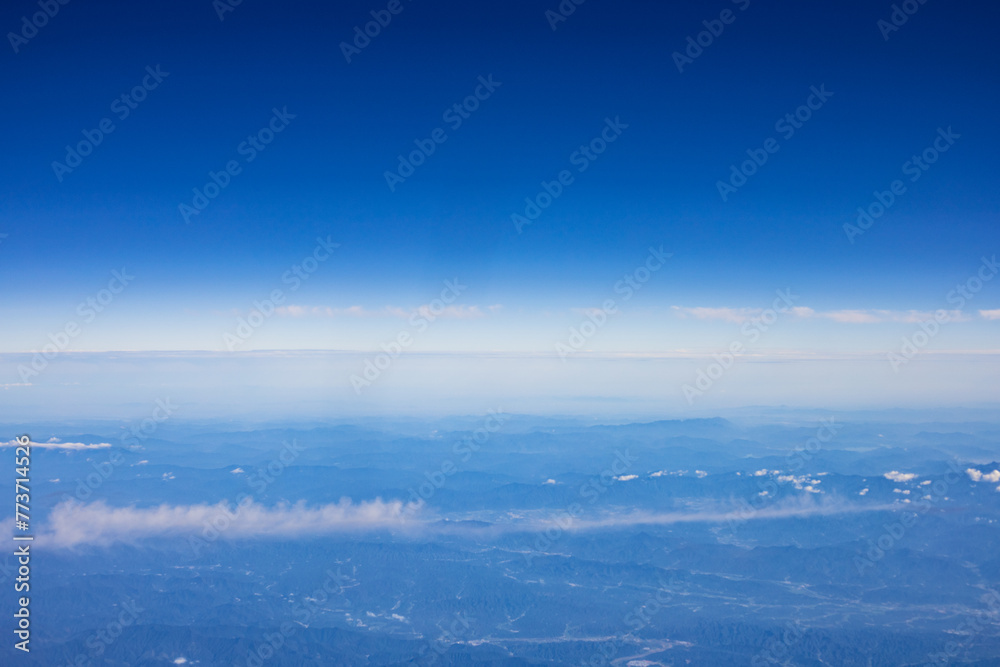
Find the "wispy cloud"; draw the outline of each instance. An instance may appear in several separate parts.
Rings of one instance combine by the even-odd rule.
[[[994,309],[992,310],[979,310],[979,315],[985,319],[990,320],[1000,320],[1000,309]]]
[[[225,516],[230,525],[223,534],[230,538],[259,537],[292,538],[350,531],[362,531],[402,527],[407,516],[415,510],[399,501],[386,502],[379,499],[368,502],[353,503],[347,498],[339,503],[310,507],[303,501],[268,508],[253,501],[238,507],[227,507],[226,503],[189,505],[163,505],[147,508],[126,507],[114,508],[100,502],[86,504],[70,501],[59,504],[52,511],[47,522],[48,532],[37,537],[41,543],[62,547],[71,547],[87,544],[107,545],[117,542],[132,542],[143,538],[199,534],[215,520]]]
[[[914,324],[934,319],[936,311],[872,309],[846,309],[827,311],[818,311],[808,307],[794,307],[786,311],[793,316],[802,319],[825,319],[840,323],[851,324],[906,323]],[[743,323],[761,315],[764,311],[759,308],[705,307],[692,307],[672,306],[671,308],[678,317],[705,320],[721,320],[733,323]],[[969,321],[969,317],[958,310],[946,311],[949,322]],[[979,311],[982,316],[988,319],[1000,319],[1000,310],[995,311]],[[996,313],[995,317],[987,314]]]
[[[817,496],[811,496],[786,504],[760,509],[748,517],[745,511],[741,509],[702,510],[691,512],[635,512],[598,518],[587,518],[571,521],[568,526],[565,518],[538,521],[535,528],[542,531],[557,524],[569,530],[590,530],[613,529],[644,525],[665,525],[683,523],[723,523],[735,520],[771,520],[820,516],[828,516],[876,511],[899,510],[901,506],[896,504],[861,505],[836,499],[828,499],[821,501],[811,500]]]
[[[450,319],[478,319],[484,317],[489,313],[495,313],[503,307],[499,304],[483,307],[476,305],[449,305],[442,308],[433,308],[430,303],[412,308],[405,308],[394,306],[387,306],[372,309],[357,305],[344,308],[325,306],[290,305],[278,307],[275,312],[280,316],[291,317],[325,317],[336,318],[340,317],[361,318],[391,318],[406,319],[416,315],[427,317]]]
[[[146,538],[199,535],[221,517],[227,517],[229,527],[221,533],[226,538],[267,538],[294,539],[329,534],[392,529],[410,535],[472,533],[497,536],[514,532],[539,532],[556,526],[569,530],[602,530],[644,525],[665,525],[683,523],[721,523],[748,518],[742,508],[722,507],[715,509],[659,513],[643,511],[568,519],[564,516],[544,516],[501,521],[496,523],[469,525],[460,520],[446,520],[429,509],[396,501],[387,502],[380,500],[356,503],[344,498],[340,503],[309,507],[303,502],[268,507],[252,502],[237,510],[226,503],[170,506],[112,508],[102,501],[88,504],[69,501],[56,506],[47,521],[48,531],[36,537],[42,545],[69,548],[85,545],[108,546],[118,542],[133,543]],[[902,504],[861,505],[834,498],[816,500],[816,495],[755,511],[752,520],[774,520],[902,509]]]
[[[29,443],[32,448],[54,449],[75,450],[87,450],[111,448],[111,443],[97,443],[91,444],[67,442],[61,442],[56,439],[53,439],[45,443],[33,442]],[[18,440],[11,440],[6,442],[0,443],[0,447],[14,447],[19,446]]]
[[[763,310],[759,308],[732,308],[690,307],[672,306],[672,308],[679,317],[684,318],[691,318],[703,320],[721,320],[734,323],[742,323],[752,318],[761,314]]]
[[[834,321],[845,323],[868,324],[892,322],[915,324],[928,321],[935,318],[935,311],[905,310],[907,311],[881,310],[841,310],[825,312],[815,312],[814,317],[830,319]],[[946,311],[948,321],[953,322],[970,320],[960,310]]]

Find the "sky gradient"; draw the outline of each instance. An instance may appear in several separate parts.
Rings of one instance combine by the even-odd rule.
[[[669,4],[584,2],[562,21],[551,18],[558,2],[467,3],[244,2],[236,6],[200,1],[64,5],[33,33],[22,21],[39,11],[37,3],[14,1],[0,11],[9,46],[3,70],[12,102],[0,170],[6,195],[0,202],[0,313],[8,323],[0,340],[0,380],[13,411],[83,398],[62,395],[56,385],[95,387],[93,411],[116,404],[142,381],[78,353],[208,351],[162,367],[162,356],[143,357],[168,376],[189,367],[188,390],[244,353],[263,350],[318,350],[346,354],[328,365],[298,361],[271,370],[320,405],[329,398],[343,411],[425,405],[471,394],[460,378],[499,389],[476,400],[524,394],[515,377],[534,377],[531,405],[563,411],[576,400],[626,400],[683,411],[701,404],[870,403],[901,406],[995,402],[1000,296],[992,261],[998,250],[998,55],[993,36],[1000,9],[971,2],[925,3],[891,31],[892,3],[848,2],[816,6],[775,6],[753,0]],[[681,389],[737,342],[749,371],[732,371],[692,403]],[[351,380],[403,334],[412,340],[371,387]],[[918,354],[901,366],[887,357],[916,335]],[[386,25],[351,49],[356,28],[380,17]],[[761,328],[780,291],[794,296],[773,322]],[[858,234],[858,207],[874,212],[887,209]],[[59,348],[41,370],[30,362],[48,344]],[[233,387],[255,362],[230,368]],[[417,149],[420,166],[399,168]],[[753,174],[731,180],[733,165]]]

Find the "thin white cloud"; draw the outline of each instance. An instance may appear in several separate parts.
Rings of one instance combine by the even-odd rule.
[[[823,313],[815,312],[810,316],[824,318],[832,320],[836,322],[858,324],[877,323],[881,321],[880,317],[870,311],[858,310],[842,310]]]
[[[567,523],[565,518],[538,521],[538,529],[542,530],[555,525],[571,530],[615,529],[625,527],[641,525],[665,525],[681,523],[722,523],[734,520],[768,520],[817,516],[826,516],[874,511],[896,510],[898,506],[888,505],[857,505],[837,500],[818,502],[814,500],[818,496],[804,496],[802,501],[761,509],[747,516],[744,510],[654,513],[638,512],[594,519],[578,519]]]
[[[447,306],[443,312],[434,308],[430,305],[424,305],[417,308],[415,312],[429,319],[435,318],[452,319],[479,319],[485,317],[485,313],[477,306],[467,306],[463,305],[451,306]]]
[[[820,496],[806,494],[798,500],[762,509],[747,517],[744,509],[727,507],[689,512],[638,512],[573,519],[568,524],[564,516],[518,520],[479,527],[472,527],[434,520],[434,515],[420,515],[418,505],[376,500],[356,504],[345,498],[338,504],[310,507],[303,502],[267,507],[250,501],[238,510],[225,504],[112,508],[101,502],[86,504],[70,501],[58,505],[49,516],[47,532],[37,536],[36,540],[47,546],[70,548],[86,545],[108,546],[120,542],[132,543],[145,538],[201,536],[208,527],[223,525],[217,534],[223,539],[250,538],[290,539],[329,534],[390,529],[428,533],[478,532],[498,534],[510,532],[543,531],[555,525],[571,530],[614,529],[638,525],[664,525],[680,523],[721,523],[736,519],[772,520],[899,509],[899,505],[858,505],[837,499],[819,500]],[[12,525],[12,520],[0,521],[0,530]]]
[[[800,319],[827,319],[839,323],[854,324],[903,323],[916,324],[934,319],[937,311],[872,309],[846,309],[827,311],[817,311],[808,307],[799,306],[787,309],[787,314]],[[691,318],[705,320],[721,320],[733,323],[742,323],[760,315],[764,311],[758,308],[706,307],[693,307],[671,306],[672,310],[681,318]],[[969,321],[969,317],[958,310],[945,311],[949,322]],[[1000,310],[995,311],[978,311],[988,319],[1000,319]],[[986,313],[996,313],[996,317],[991,317]]]
[[[316,317],[389,318],[407,319],[416,314],[429,318],[442,319],[478,319],[486,316],[486,312],[495,313],[503,307],[498,304],[486,306],[485,311],[478,305],[447,305],[443,309],[427,304],[412,308],[405,308],[393,306],[372,309],[357,305],[344,308],[337,308],[326,306],[293,305],[279,306],[275,311],[277,315],[287,317]]]
[[[368,502],[353,503],[347,498],[338,503],[311,507],[302,502],[266,507],[252,501],[238,507],[220,503],[216,505],[163,505],[147,508],[125,507],[110,507],[102,501],[86,504],[70,501],[59,504],[52,511],[47,522],[50,532],[38,536],[38,541],[61,547],[72,547],[85,544],[108,545],[117,542],[132,542],[143,538],[168,536],[199,535],[207,528],[225,521],[229,526],[220,534],[232,538],[261,537],[289,538],[320,535],[344,531],[360,531],[402,526],[407,512],[415,511],[415,506],[404,505],[401,501],[384,502],[380,499]]]
[[[679,317],[684,318],[690,317],[695,319],[706,320],[720,320],[740,324],[747,321],[751,318],[760,315],[763,311],[759,308],[731,308],[691,307],[672,306],[672,308]]]
[[[917,475],[913,473],[902,473],[898,471],[891,471],[882,475],[888,480],[900,483],[909,481],[917,477]]]
[[[985,319],[990,320],[1000,320],[1000,309],[994,309],[992,310],[979,310],[979,315]]]
[[[45,443],[31,442],[30,445],[33,448],[75,450],[81,450],[104,449],[112,447],[111,443],[96,443],[92,444],[65,442],[61,442],[53,440]],[[0,447],[13,447],[20,446],[17,440],[11,440],[6,442],[0,443]]]
[[[904,311],[882,310],[843,310],[815,313],[815,317],[825,318],[844,323],[855,323],[864,324],[894,322],[901,323],[916,324],[934,319],[936,315],[935,311],[908,310]],[[968,321],[969,318],[957,310],[945,311],[949,322]]]

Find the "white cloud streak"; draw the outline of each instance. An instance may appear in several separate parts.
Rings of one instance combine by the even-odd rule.
[[[934,319],[935,311],[907,310],[903,311],[880,309],[847,309],[828,311],[819,311],[806,307],[793,307],[787,311],[792,315],[800,319],[825,319],[844,324],[864,324],[899,323],[916,324]],[[764,311],[759,308],[695,307],[670,306],[674,313],[679,317],[685,319],[690,318],[702,320],[721,320],[733,323],[741,324],[761,315]],[[970,317],[957,310],[945,311],[950,322],[969,321]],[[988,319],[1000,319],[1000,310],[995,311],[979,311],[982,316]]]
[[[672,310],[681,318],[692,318],[702,320],[721,320],[732,323],[741,324],[756,316],[760,315],[764,311],[759,308],[731,308],[689,307],[671,306]]]
[[[476,305],[449,305],[444,307],[443,311],[439,308],[432,310],[430,303],[413,308],[405,308],[394,306],[371,309],[356,305],[345,308],[337,308],[326,306],[316,306],[294,305],[281,306],[275,309],[277,315],[287,317],[321,317],[336,318],[340,317],[363,318],[390,318],[407,319],[415,315],[446,319],[479,319],[487,316],[487,313],[494,313],[501,309],[501,305],[495,304],[484,308]]]
[[[727,510],[659,513],[639,512],[600,518],[572,520],[567,527],[567,521],[557,519],[538,521],[537,530],[543,530],[557,525],[570,530],[589,530],[612,529],[643,525],[665,525],[683,523],[722,523],[734,520],[769,520],[859,513],[866,512],[899,510],[900,506],[895,504],[859,505],[839,501],[815,502],[803,501],[799,503],[771,507],[759,510],[748,516],[744,510]]]
[[[817,496],[759,510],[749,518],[741,507],[659,513],[642,511],[582,518],[572,518],[558,515],[484,525],[468,526],[454,519],[442,523],[437,515],[416,513],[420,508],[397,501],[375,501],[354,503],[345,498],[338,504],[311,507],[302,502],[266,507],[251,501],[237,511],[224,503],[180,506],[163,505],[149,508],[109,507],[103,501],[87,504],[70,501],[57,506],[46,521],[47,531],[38,535],[35,540],[43,547],[72,548],[87,545],[106,547],[116,543],[132,543],[149,538],[199,536],[222,517],[230,517],[228,525],[219,533],[223,539],[267,538],[292,539],[334,534],[389,530],[405,535],[450,534],[472,533],[485,536],[512,533],[546,531],[554,526],[573,531],[617,529],[643,525],[664,525],[684,523],[722,523],[734,520],[775,520],[837,515],[876,511],[899,511],[902,504],[859,505],[836,499],[816,501]]]
[[[302,501],[295,504],[281,504],[269,508],[252,501],[236,507],[225,504],[167,505],[145,508],[127,507],[111,508],[102,501],[86,504],[70,501],[56,505],[45,524],[49,530],[37,538],[42,544],[66,547],[93,544],[105,546],[117,542],[133,542],[139,539],[153,537],[198,535],[215,522],[228,521],[227,527],[220,533],[227,538],[243,538],[258,537],[291,538],[343,532],[376,530],[403,527],[407,512],[415,511],[400,501],[385,502],[378,498],[373,501],[355,503],[343,498],[339,503],[309,507]]]
[[[73,450],[75,451],[84,450],[105,449],[113,446],[109,443],[96,443],[92,444],[65,442],[60,442],[56,440],[42,443],[36,442],[30,442],[31,448],[54,449]],[[0,447],[16,447],[21,445],[17,440],[11,440],[6,442],[0,443]]]

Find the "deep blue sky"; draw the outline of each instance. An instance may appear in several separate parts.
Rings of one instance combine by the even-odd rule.
[[[980,256],[998,249],[997,7],[970,1],[929,1],[886,41],[876,24],[892,13],[891,2],[771,3],[753,0],[682,3],[586,1],[553,32],[544,14],[558,2],[445,3],[402,0],[403,11],[348,65],[338,46],[386,2],[243,2],[220,21],[211,1],[75,2],[66,5],[26,43],[2,56],[8,126],[0,156],[3,312],[24,324],[4,337],[2,352],[35,350],[123,265],[136,273],[135,283],[73,344],[74,350],[222,349],[221,335],[315,246],[317,236],[331,235],[342,247],[288,303],[335,309],[413,309],[437,296],[445,279],[458,277],[470,287],[459,303],[491,314],[479,329],[451,332],[426,348],[552,350],[552,333],[531,330],[533,320],[557,317],[556,332],[613,293],[614,282],[644,261],[650,245],[675,253],[670,263],[629,306],[639,313],[608,338],[606,349],[640,352],[715,345],[675,308],[756,309],[768,306],[776,289],[792,286],[815,312],[886,311],[875,320],[946,307],[945,294],[977,270]],[[857,243],[849,244],[841,226],[901,174],[901,165],[949,126],[962,137]],[[303,316],[248,347],[372,349],[399,324],[311,323]],[[569,164],[570,153],[599,134],[606,117],[619,118],[630,127],[520,236],[509,217]],[[177,209],[236,153],[239,142],[266,125],[275,106],[298,117],[189,225]],[[407,181],[390,193],[382,174],[443,122],[442,112],[474,91],[480,75],[503,84]],[[877,337],[812,317],[812,324],[771,341],[784,348],[879,350],[899,337],[895,331]],[[986,349],[1000,324],[976,312],[1000,308],[996,288],[988,287],[963,309],[970,322],[942,348]],[[782,148],[726,203],[715,184],[771,136]],[[60,183],[50,165],[107,116],[117,128]],[[671,56],[726,8],[737,18],[680,74]],[[823,85],[835,94],[791,139],[781,139],[774,122],[806,101],[811,87]],[[115,118],[109,105],[157,65],[170,74],[125,120]],[[18,0],[0,10],[3,31],[20,31],[21,17],[39,11],[36,3]],[[706,320],[731,327],[717,334],[720,346],[732,338],[733,323],[720,314]]]

